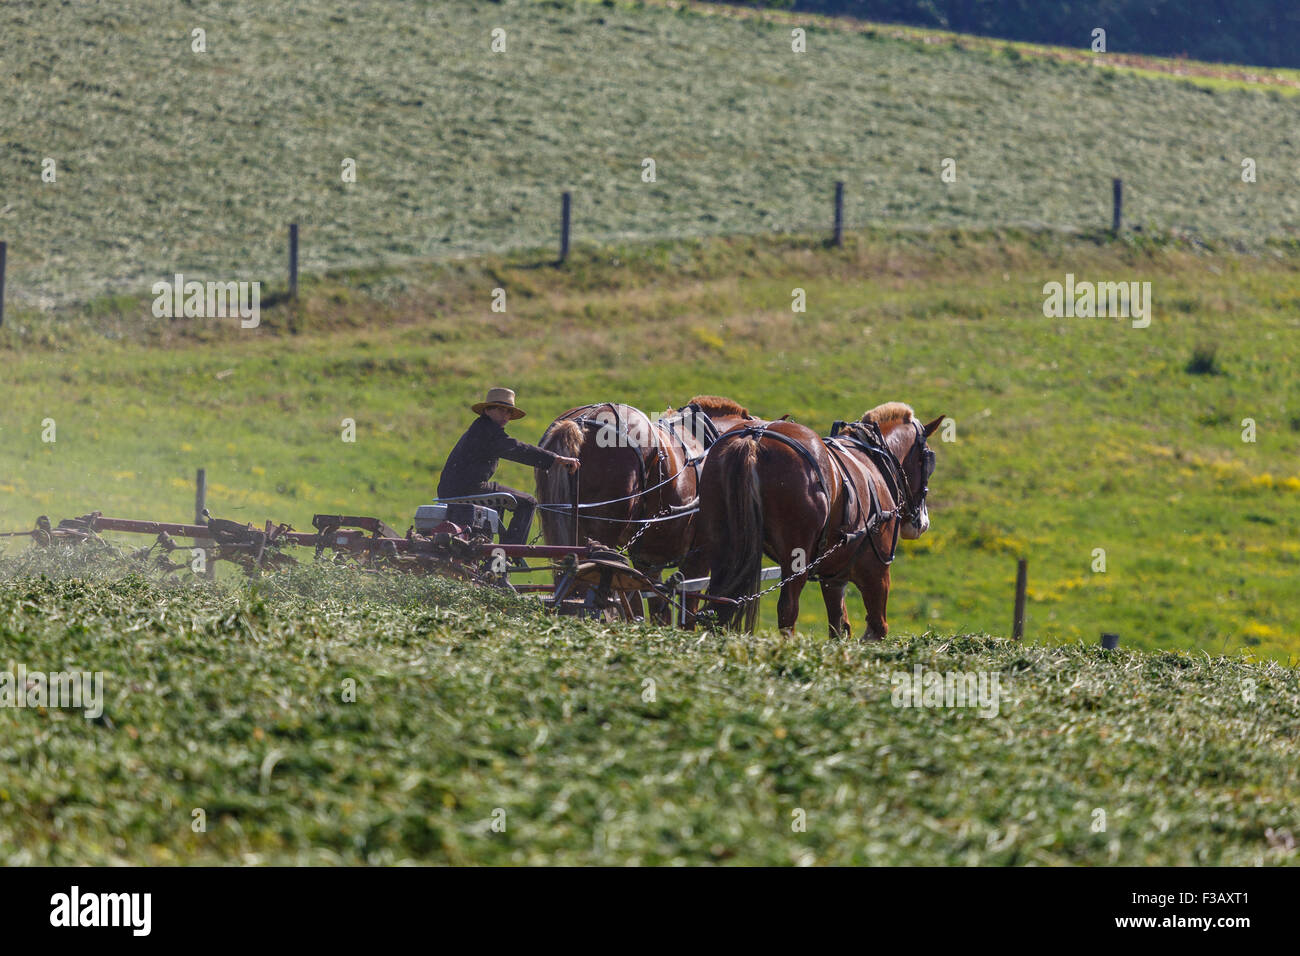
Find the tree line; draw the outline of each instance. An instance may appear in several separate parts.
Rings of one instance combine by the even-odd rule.
[[[1300,67],[1300,4],[1293,0],[1093,0],[1087,3],[1070,0],[755,0],[748,5],[848,16],[869,20],[899,23],[1009,39],[1091,49],[1094,28],[1105,29],[1107,51],[1276,67]]]

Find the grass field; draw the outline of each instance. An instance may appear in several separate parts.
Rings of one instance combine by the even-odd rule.
[[[306,529],[315,511],[375,514],[402,530],[435,489],[443,458],[472,416],[465,409],[490,385],[507,378],[532,414],[512,430],[530,441],[563,409],[591,401],[623,400],[656,412],[704,391],[728,394],[770,418],[787,413],[820,429],[886,400],[909,400],[923,417],[953,416],[956,442],[938,442],[930,534],[901,548],[889,618],[895,633],[1008,632],[1016,557],[1030,559],[1028,634],[1033,640],[1070,641],[1118,630],[1127,646],[1249,653],[1285,661],[1300,655],[1294,582],[1300,559],[1300,413],[1295,376],[1300,277],[1294,252],[1243,256],[1165,245],[1020,234],[852,234],[844,251],[798,237],[625,245],[579,251],[569,269],[556,270],[522,254],[411,270],[343,274],[304,285],[298,334],[289,334],[284,306],[269,309],[257,330],[240,330],[237,321],[154,320],[146,298],[129,304],[119,298],[2,332],[10,401],[0,412],[0,524],[27,529],[39,512],[61,517],[92,511],[182,521],[192,514],[194,470],[207,468],[212,512],[244,521],[285,520]],[[1042,287],[1066,274],[1152,281],[1153,320],[1144,330],[1118,319],[1045,319]],[[801,626],[820,631],[825,610],[811,590],[802,605]],[[1215,349],[1215,375],[1187,371],[1196,349]],[[530,471],[507,462],[501,480],[528,486]],[[508,289],[506,315],[490,312],[492,288]],[[807,290],[808,313],[789,310],[794,287]],[[357,422],[356,443],[341,441],[345,417]],[[1256,442],[1241,440],[1246,418],[1256,422]],[[1105,549],[1106,573],[1093,572],[1096,548]],[[55,420],[56,442],[43,442],[44,420]]]
[[[237,594],[91,574],[81,580],[0,580],[0,642],[30,670],[103,670],[105,710],[93,721],[69,710],[0,709],[0,863],[719,863],[742,864],[1293,864],[1298,778],[1292,743],[1300,726],[1300,695],[1293,670],[1227,658],[1025,646],[981,637],[919,638],[872,646],[769,637],[734,638],[556,620],[436,581],[378,581],[313,572]],[[998,675],[1001,696],[996,716],[981,718],[975,709],[894,707],[894,675],[922,669]]]
[[[983,227],[1019,225],[1090,229],[1108,223],[1112,176],[1126,180],[1128,220],[1148,230],[1255,244],[1265,237],[1295,237],[1300,217],[1300,170],[1294,161],[1300,113],[1292,74],[1173,64],[1182,74],[1096,68],[1105,58],[893,28],[859,30],[810,16],[808,53],[791,53],[789,20],[620,4],[438,1],[397,5],[380,0],[197,3],[181,7],[158,0],[53,5],[19,0],[0,6],[5,122],[0,161],[0,237],[9,242],[9,302],[38,309],[117,291],[143,295],[154,281],[177,272],[204,279],[281,279],[287,223],[301,222],[303,268],[354,267],[554,244],[561,190],[574,190],[576,234],[596,240],[795,231],[828,225],[833,182],[846,180],[849,224]],[[491,30],[506,29],[506,53],[490,53]],[[207,53],[191,52],[191,30],[206,29]],[[1241,182],[1243,158],[1257,161],[1258,182]],[[357,182],[342,182],[343,159],[357,160]],[[939,179],[944,158],[956,160],[956,183]],[[656,183],[642,182],[642,160],[656,160]],[[55,160],[56,182],[41,180],[45,158]]]

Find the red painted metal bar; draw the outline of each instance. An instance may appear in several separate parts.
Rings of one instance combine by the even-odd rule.
[[[431,536],[401,537],[377,517],[318,515],[313,522],[319,531],[301,532],[267,522],[266,527],[227,524],[230,533],[248,532],[250,545],[256,535],[261,543],[288,544],[304,547],[323,547],[358,552],[374,550],[418,555],[436,553]],[[119,518],[92,513],[69,521],[62,527],[51,529],[52,537],[81,536],[88,532],[114,532],[155,535],[162,534],[199,540],[211,539],[221,531],[212,525],[204,525]],[[594,550],[588,545],[532,545],[485,542],[468,543],[469,552],[483,560],[502,554],[512,558],[560,559],[572,556],[580,559],[590,557]],[[30,535],[34,532],[17,532],[12,535]]]
[[[89,530],[150,534],[164,533],[193,538],[211,536],[211,530],[205,526],[179,523],[156,522],[98,516],[88,522]],[[77,530],[75,529],[55,529],[59,530]]]

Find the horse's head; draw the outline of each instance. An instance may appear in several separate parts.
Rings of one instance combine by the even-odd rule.
[[[873,422],[879,427],[891,451],[901,466],[904,488],[903,501],[897,502],[895,506],[902,509],[902,523],[899,533],[904,539],[917,539],[929,529],[927,497],[929,479],[935,468],[935,454],[926,441],[946,417],[942,415],[925,425],[918,419],[910,406],[900,402],[892,402],[879,406],[863,415],[861,422]]]

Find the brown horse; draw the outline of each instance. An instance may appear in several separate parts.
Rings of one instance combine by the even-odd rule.
[[[562,469],[536,470],[536,480],[543,535],[548,544],[574,544],[571,507],[575,479],[580,490],[578,541],[593,539],[610,546],[627,548],[635,566],[657,577],[665,567],[680,566],[687,578],[704,574],[707,557],[695,544],[697,489],[701,461],[718,434],[738,424],[755,420],[746,409],[730,399],[698,395],[686,405],[654,420],[629,405],[610,403],[588,405],[566,411],[549,426],[538,444],[563,456],[579,458],[581,465],[576,478]]]
[[[929,528],[927,493],[935,457],[926,442],[945,416],[923,425],[908,405],[894,401],[873,409],[825,441],[807,427],[790,422],[750,423],[736,427],[718,439],[706,460],[700,482],[700,540],[709,545],[710,595],[734,600],[756,594],[763,553],[780,563],[783,582],[778,603],[778,626],[788,634],[796,624],[800,592],[813,573],[820,577],[832,637],[850,634],[844,595],[850,582],[861,592],[868,615],[864,639],[883,639],[887,632],[886,610],[891,565],[899,536],[915,539]],[[758,600],[737,604],[720,604],[718,619],[724,625],[754,629]]]

